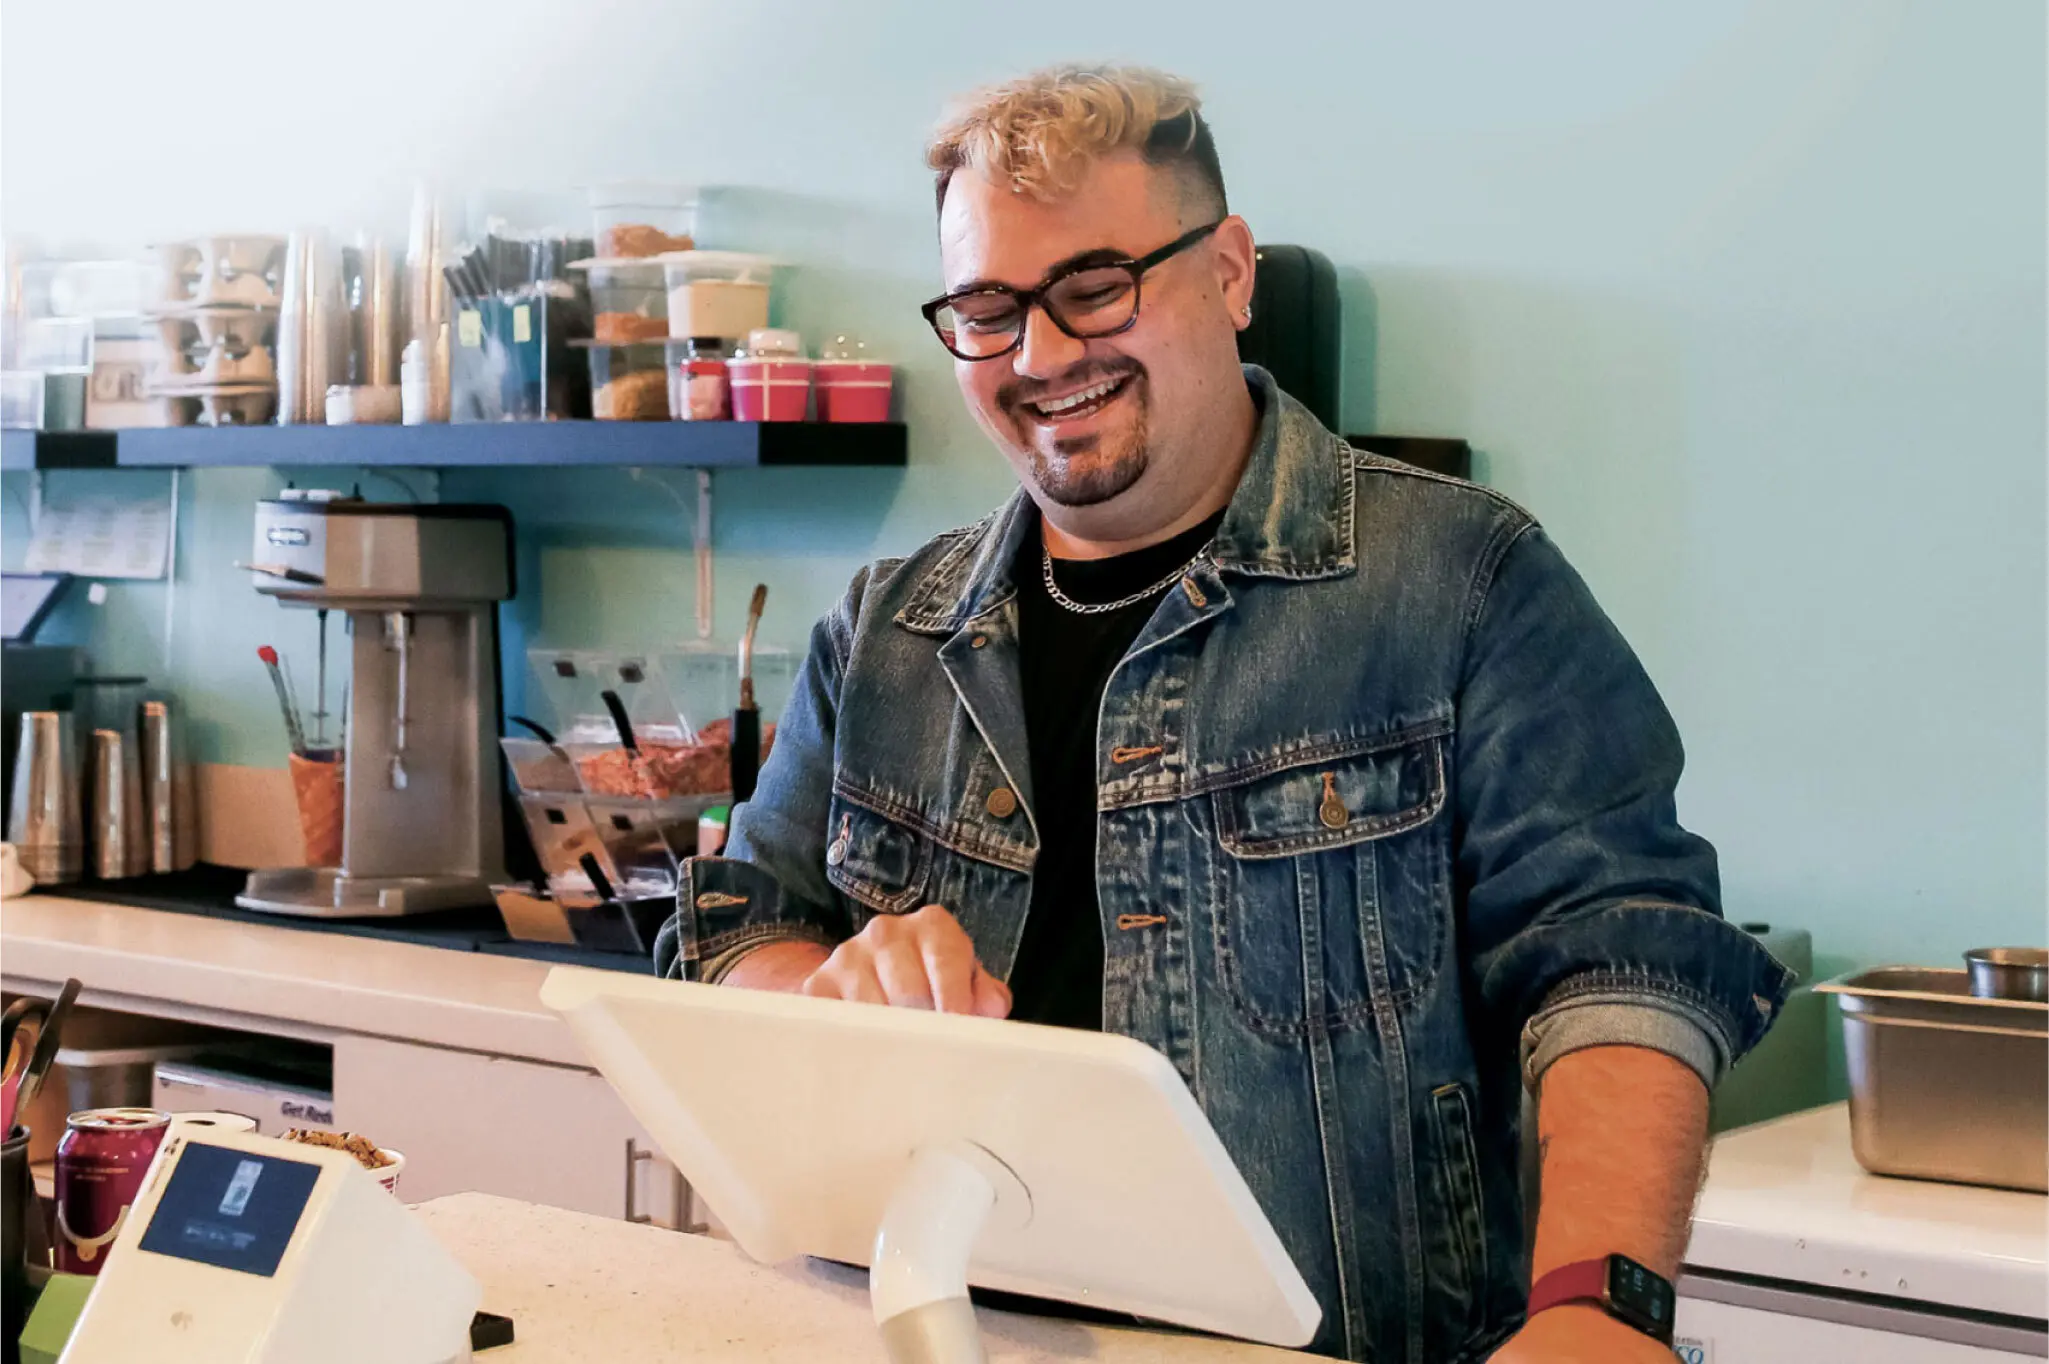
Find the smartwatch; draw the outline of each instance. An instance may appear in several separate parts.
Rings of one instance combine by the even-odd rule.
[[[1581,1261],[1552,1270],[1537,1281],[1529,1295],[1527,1315],[1531,1317],[1552,1307],[1575,1302],[1591,1302],[1622,1322],[1668,1346],[1673,1340],[1673,1321],[1676,1298],[1671,1282],[1624,1255],[1612,1254],[1604,1258]]]

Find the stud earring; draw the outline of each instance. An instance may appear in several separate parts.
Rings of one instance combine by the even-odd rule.
[[[1248,304],[1241,309],[1241,314],[1244,320],[1249,323],[1252,320],[1253,314],[1251,306]]]

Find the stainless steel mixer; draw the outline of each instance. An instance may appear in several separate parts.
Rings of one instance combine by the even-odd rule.
[[[346,725],[344,817],[340,866],[254,870],[237,902],[247,908],[314,917],[397,915],[492,901],[490,884],[503,878],[496,608],[514,589],[511,517],[505,508],[491,505],[391,504],[289,493],[258,504],[251,572],[255,589],[287,606],[346,611],[352,640]]]

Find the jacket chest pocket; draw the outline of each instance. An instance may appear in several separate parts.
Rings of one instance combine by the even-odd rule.
[[[906,914],[933,903],[949,910],[975,943],[980,960],[1000,977],[1007,976],[1029,897],[1031,854],[1015,850],[1006,856],[966,851],[957,838],[941,837],[929,824],[899,814],[885,814],[843,789],[835,792],[829,808],[826,869],[829,882],[851,903],[850,928],[856,934],[878,915]]]
[[[1352,1026],[1369,1017],[1377,995],[1400,1006],[1429,984],[1444,948],[1449,899],[1448,821],[1440,818],[1446,800],[1445,731],[1435,728],[1381,742],[1338,747],[1253,765],[1248,775],[1210,792],[1218,855],[1213,860],[1213,926],[1218,974],[1232,1002],[1255,1028],[1294,1033],[1315,1019],[1332,1028]]]
[[[856,932],[873,913],[901,914],[921,907],[931,862],[932,841],[911,826],[836,794],[831,803],[825,860],[828,880],[859,907],[871,913],[857,916]]]

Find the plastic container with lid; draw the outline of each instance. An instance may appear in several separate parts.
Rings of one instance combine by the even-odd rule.
[[[600,257],[570,263],[571,269],[584,273],[588,280],[593,316],[593,339],[606,345],[659,340],[668,337],[667,298],[663,268],[655,261],[613,257]]]
[[[739,683],[736,645],[722,641],[692,641],[658,654],[665,682],[683,720],[695,731],[703,731],[729,718],[739,703]],[[754,694],[765,726],[779,718],[794,690],[803,656],[783,647],[758,644],[752,655]]]
[[[593,186],[590,195],[598,255],[609,258],[650,258],[666,253],[690,251],[694,246],[698,200],[695,188],[671,183],[639,181]]]
[[[830,422],[880,422],[888,420],[893,384],[892,366],[869,351],[865,342],[854,336],[840,335],[824,348],[813,371],[818,420]]]
[[[619,706],[636,738],[689,743],[695,738],[683,723],[659,662],[646,653],[534,648],[528,654],[530,670],[548,701],[555,733],[566,748],[571,742],[619,743],[621,738],[612,707]]]
[[[587,871],[592,864],[609,883],[617,869],[607,864],[609,856],[582,796],[561,794],[522,795],[518,802],[534,849],[552,894],[561,901],[586,901],[597,897],[596,883]]]
[[[701,338],[670,340],[667,350],[671,417],[678,420],[726,420],[731,418],[729,377],[726,364],[732,349],[722,338]]]
[[[768,325],[770,293],[775,264],[766,257],[734,252],[694,251],[668,254],[662,258],[668,302],[669,334],[674,338],[715,337],[736,340]]]
[[[588,354],[592,392],[592,416],[598,420],[667,420],[671,416],[665,352],[666,342],[658,341],[618,345],[595,341],[579,341],[571,343]]]
[[[750,333],[746,347],[727,362],[734,420],[747,421],[803,421],[807,413],[811,387],[811,361],[803,355],[799,334],[783,329],[759,328]]]

